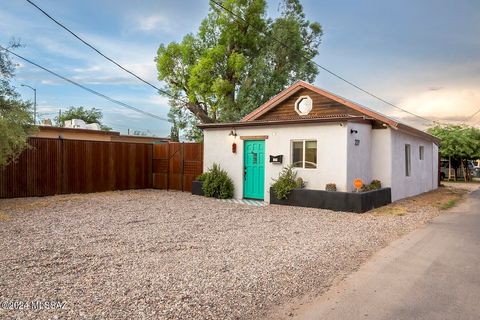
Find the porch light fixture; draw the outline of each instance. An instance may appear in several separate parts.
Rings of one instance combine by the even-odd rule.
[[[356,134],[359,132],[357,130],[351,129],[350,132],[351,134],[355,133]]]
[[[229,134],[229,136],[233,136],[235,139],[237,136],[235,129],[232,129]]]

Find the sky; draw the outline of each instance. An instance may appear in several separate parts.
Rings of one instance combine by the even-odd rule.
[[[302,0],[306,17],[321,24],[324,32],[316,62],[372,93],[398,106],[428,119],[443,122],[461,122],[480,126],[480,111],[473,119],[468,118],[480,108],[480,0],[420,0],[394,1],[372,0]],[[127,1],[101,0],[33,0],[36,4],[104,53],[135,73],[160,87],[166,85],[158,80],[154,59],[159,45],[181,40],[185,34],[196,32],[201,21],[208,13],[209,5],[207,0],[164,1],[160,0]],[[25,0],[0,0],[0,44],[5,47],[12,38],[20,39],[25,46],[15,52],[49,69],[120,101],[165,118],[169,110],[168,99],[160,95],[152,88],[142,83],[106,60],[55,24]],[[125,134],[128,129],[145,132],[150,135],[165,136],[170,132],[170,123],[128,110],[87,92],[15,58],[18,64],[14,84],[24,99],[32,100],[32,91],[20,84],[29,85],[37,89],[38,118],[54,118],[58,112],[72,106],[96,107],[103,111],[105,124]],[[322,70],[314,81],[315,85],[419,128],[424,128],[429,122],[412,116],[377,100]],[[279,0],[268,1],[268,17],[278,16]]]

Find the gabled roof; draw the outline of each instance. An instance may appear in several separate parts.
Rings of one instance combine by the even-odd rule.
[[[350,108],[372,118],[380,121],[394,127],[398,126],[398,122],[386,116],[360,105],[350,101],[332,93],[314,86],[303,81],[298,81],[291,86],[285,89],[261,106],[245,116],[239,122],[253,121],[274,108],[286,99],[301,89],[305,88]]]
[[[439,145],[439,139],[425,132],[399,122],[387,116],[332,93],[314,86],[303,81],[298,81],[282,91],[265,103],[250,113],[245,116],[237,123],[221,123],[201,124],[197,126],[203,129],[209,128],[232,127],[240,127],[266,125],[274,125],[292,123],[303,123],[340,121],[360,121],[361,119],[372,120],[382,123],[396,130],[400,130],[408,133],[431,141]],[[355,114],[340,114],[328,117],[316,117],[302,116],[295,119],[286,118],[265,120],[263,117],[297,92],[305,89],[309,90],[319,95],[327,98],[337,103],[353,110]],[[364,115],[360,118],[358,114]]]

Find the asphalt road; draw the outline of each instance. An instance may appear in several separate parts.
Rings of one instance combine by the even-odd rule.
[[[468,199],[459,206],[452,209],[450,214],[446,214],[436,218],[423,228],[419,229],[396,241],[378,253],[355,273],[315,301],[296,310],[293,319],[414,319],[480,319],[480,189],[469,195]]]

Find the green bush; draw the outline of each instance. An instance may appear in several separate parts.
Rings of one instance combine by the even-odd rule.
[[[361,191],[369,191],[376,190],[381,188],[381,181],[377,180],[372,180],[372,182],[370,184],[362,186]]]
[[[197,176],[195,180],[198,181],[204,181],[206,177],[206,175],[207,174],[203,173],[201,174],[198,176]]]
[[[284,167],[280,173],[278,178],[274,179],[274,183],[272,185],[273,190],[275,194],[278,199],[286,199],[288,195],[293,189],[298,188],[302,188],[304,185],[303,179],[296,177],[297,173],[293,169],[291,165],[290,166]]]
[[[221,169],[220,166],[214,163],[210,169],[196,179],[200,178],[202,182],[203,180],[202,189],[205,196],[209,197],[213,197],[222,199],[233,198],[234,188],[233,182],[225,170]]]

